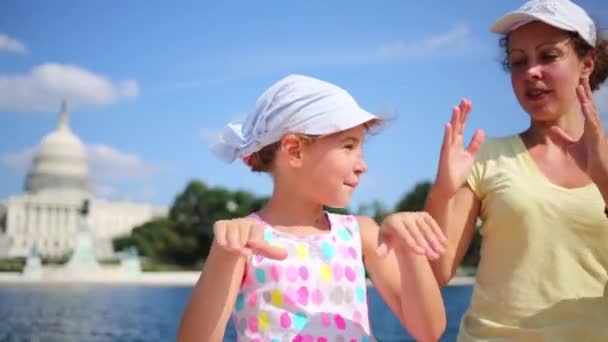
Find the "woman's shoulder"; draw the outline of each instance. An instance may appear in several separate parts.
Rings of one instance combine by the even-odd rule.
[[[509,155],[517,151],[517,146],[519,146],[520,139],[518,134],[512,134],[510,135],[487,137],[481,147],[477,154],[477,160],[482,161],[490,159],[494,159],[501,156]]]

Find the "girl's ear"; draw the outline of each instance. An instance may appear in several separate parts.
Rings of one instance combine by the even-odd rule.
[[[285,159],[292,168],[298,168],[302,166],[303,160],[303,142],[300,138],[292,134],[284,136],[281,142],[280,149],[282,155],[287,159]]]

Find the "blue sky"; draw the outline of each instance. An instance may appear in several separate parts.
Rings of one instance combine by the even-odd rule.
[[[444,124],[449,118],[452,108],[464,95],[474,102],[466,136],[479,126],[491,136],[510,134],[526,128],[528,118],[515,101],[508,75],[501,68],[497,36],[488,31],[492,21],[504,13],[519,6],[521,1],[354,1],[187,1],[171,2],[137,1],[27,1],[11,0],[1,3],[0,18],[0,198],[22,193],[24,175],[34,150],[44,135],[55,128],[60,102],[65,97],[70,108],[72,129],[88,147],[96,192],[105,198],[124,198],[168,206],[191,178],[201,179],[209,185],[248,190],[260,195],[270,194],[271,182],[267,175],[250,173],[241,163],[226,165],[209,154],[208,145],[228,121],[252,109],[257,96],[276,80],[292,72],[318,77],[343,86],[369,111],[398,111],[397,120],[368,140],[365,149],[369,170],[354,196],[351,209],[378,199],[390,207],[417,182],[433,178]],[[608,3],[602,0],[582,0],[577,2],[608,28]],[[597,95],[597,100],[608,112],[608,90]]]

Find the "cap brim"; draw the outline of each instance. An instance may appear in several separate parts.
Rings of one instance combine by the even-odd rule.
[[[358,126],[379,118],[378,116],[371,113],[362,108],[360,108],[360,110],[357,114],[353,119],[349,128],[357,127]]]
[[[527,13],[515,11],[507,14],[498,19],[494,23],[491,27],[492,32],[505,35],[516,29],[521,26],[534,21],[540,21],[554,27],[568,31],[575,31],[575,29],[568,25],[561,23],[550,18],[545,18]]]

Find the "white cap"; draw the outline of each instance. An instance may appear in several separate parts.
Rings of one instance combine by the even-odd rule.
[[[518,10],[508,13],[497,20],[492,26],[492,32],[503,34],[507,34],[519,27],[533,21],[540,21],[560,29],[577,33],[594,48],[596,43],[596,28],[594,23],[585,10],[569,0],[531,0],[522,5]]]
[[[311,135],[326,135],[343,131],[363,124],[378,117],[361,108],[350,94],[345,90],[333,84],[310,77],[299,75],[289,75],[268,88],[257,100],[255,110],[249,114],[242,123],[229,123],[221,135],[218,142],[211,146],[212,153],[229,164],[237,158],[244,158],[258,151],[264,147],[278,141],[286,134],[295,133]]]

